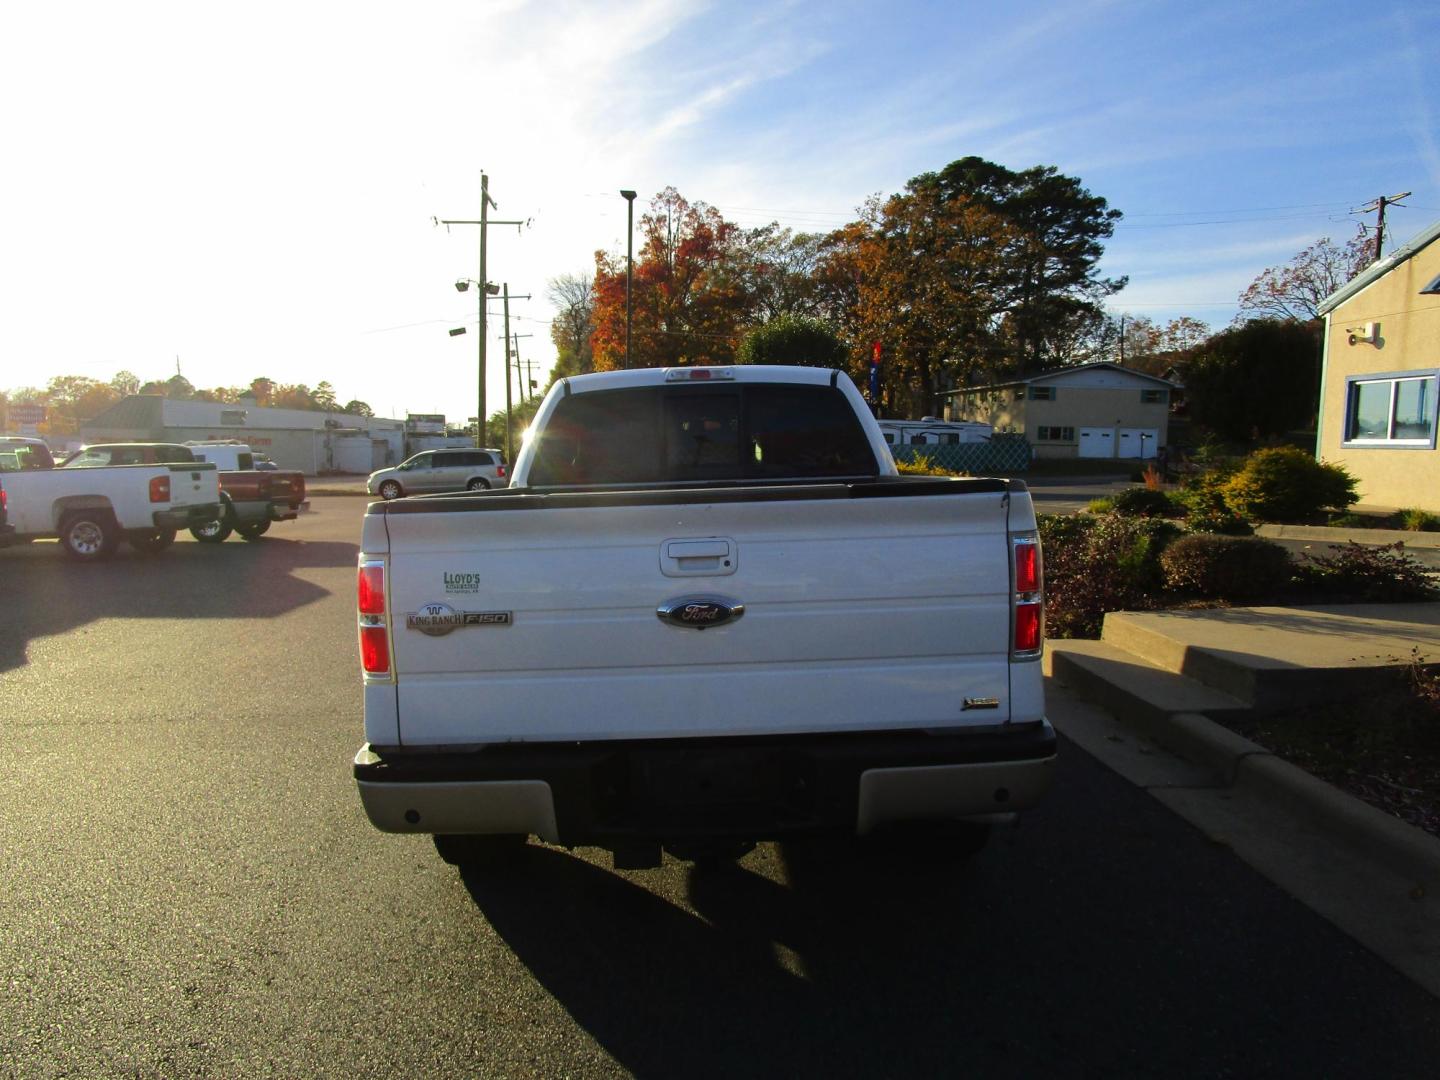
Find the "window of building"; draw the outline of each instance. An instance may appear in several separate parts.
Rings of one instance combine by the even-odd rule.
[[[220,424],[223,426],[243,426],[246,424],[247,410],[222,410],[220,416]]]
[[[1347,389],[1344,446],[1413,446],[1434,448],[1436,444],[1436,408],[1437,372],[1427,371],[1376,376],[1358,376],[1347,378]]]
[[[1420,294],[1440,294],[1440,276],[1438,276],[1420,290]]]
[[[1065,426],[1038,426],[1037,431],[1037,441],[1056,441],[1073,442],[1075,437],[1073,427]]]
[[[1166,390],[1162,389],[1145,389],[1141,391],[1141,399],[1142,403],[1152,404],[1157,403],[1165,404],[1168,395]]]
[[[1042,400],[1055,400],[1056,395],[1054,386],[1030,386],[1028,390],[1029,399],[1037,401]]]

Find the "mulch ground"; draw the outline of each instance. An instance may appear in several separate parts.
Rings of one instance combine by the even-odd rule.
[[[1440,682],[1433,673],[1415,684],[1412,673],[1404,673],[1391,693],[1358,701],[1339,702],[1227,723],[1234,730],[1281,757],[1390,814],[1440,837]]]

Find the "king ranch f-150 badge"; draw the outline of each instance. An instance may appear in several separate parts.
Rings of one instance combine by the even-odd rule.
[[[406,628],[419,631],[430,636],[443,636],[458,628],[473,626],[509,626],[512,621],[512,613],[508,611],[480,612],[458,611],[447,604],[436,602],[423,605],[418,612],[406,614]]]

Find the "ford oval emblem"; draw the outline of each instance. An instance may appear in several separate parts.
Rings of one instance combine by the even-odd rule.
[[[745,613],[744,605],[728,599],[711,596],[690,596],[666,602],[657,609],[657,616],[663,621],[675,626],[702,630],[738,620]]]

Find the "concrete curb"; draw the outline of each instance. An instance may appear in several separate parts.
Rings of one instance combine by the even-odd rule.
[[[1440,893],[1440,839],[1388,814],[1292,764],[1204,716],[1180,712],[1148,725],[1148,732],[1156,742],[1216,771],[1228,786],[1284,808],[1367,857],[1373,857],[1426,892]]]
[[[337,496],[364,497],[374,501],[379,501],[379,496],[370,494],[363,490],[340,488],[330,488],[314,486],[307,486],[307,496],[318,496],[333,497]]]
[[[1342,545],[1348,541],[1369,545],[1385,545],[1401,542],[1408,548],[1440,549],[1440,532],[1426,532],[1384,529],[1363,529],[1292,525],[1263,524],[1255,526],[1255,535],[1275,539],[1305,540]]]

